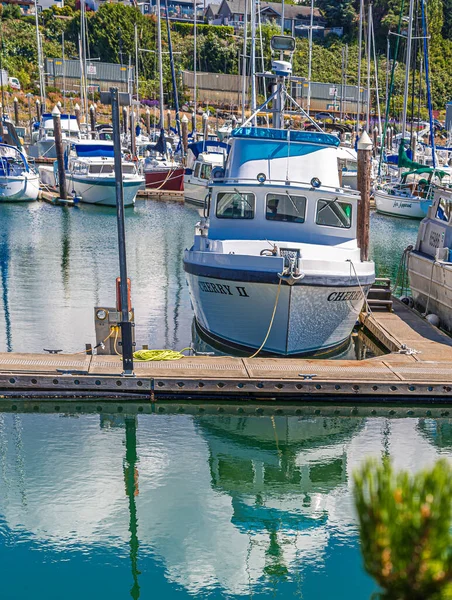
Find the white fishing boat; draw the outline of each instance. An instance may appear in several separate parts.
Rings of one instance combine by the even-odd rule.
[[[223,167],[224,165],[227,153],[227,145],[219,142],[200,142],[189,144],[188,148],[187,165],[185,170],[184,183],[184,193],[185,201],[200,206],[204,206],[204,201],[208,191],[208,187],[212,171],[216,167]]]
[[[432,203],[435,188],[442,183],[450,181],[450,177],[443,171],[427,167],[421,167],[416,169],[403,173],[399,182],[380,185],[377,185],[374,191],[375,204],[377,212],[384,214],[406,218],[419,219],[423,219],[427,214],[428,210]]]
[[[282,355],[297,355],[329,352],[348,342],[369,288],[375,279],[374,262],[361,261],[356,236],[358,193],[339,186],[337,154],[340,139],[330,134],[283,129],[283,110],[275,110],[273,117],[274,129],[251,127],[253,116],[231,134],[229,155],[225,167],[213,169],[205,211],[206,216],[196,227],[193,247],[185,251],[184,266],[197,325],[208,337],[230,346]],[[273,61],[278,83],[268,102],[273,99],[277,108],[292,100],[284,85],[285,75],[291,73],[291,63],[284,61]],[[287,37],[278,35],[274,47],[285,46]]]
[[[68,193],[85,203],[109,206],[116,206],[116,194],[114,166],[114,150],[113,143],[109,141],[87,140],[86,141],[75,144],[68,158],[68,163],[66,173],[66,185]],[[122,160],[124,199],[124,206],[133,206],[138,191],[144,184],[144,177],[138,174],[136,165],[133,161]]]
[[[32,135],[32,142],[28,149],[28,155],[33,158],[51,158],[56,159],[56,152],[53,119],[52,114],[48,113],[42,115],[41,122],[37,124],[37,128]],[[72,115],[61,114],[61,123],[63,142],[63,148],[68,148],[71,144],[76,143],[81,139],[81,134],[76,117]]]
[[[452,190],[438,187],[434,194],[434,203],[429,209],[427,217],[423,219],[420,225],[415,248],[408,253],[407,263],[411,292],[415,307],[423,313],[437,315],[440,325],[451,334],[452,332]]]
[[[33,201],[37,200],[39,193],[39,175],[29,164],[24,154],[15,147],[5,144],[0,144],[0,201]]]

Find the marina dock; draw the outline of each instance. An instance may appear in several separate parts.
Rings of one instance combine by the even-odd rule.
[[[4,353],[0,355],[0,392],[3,398],[88,398],[120,399],[132,401],[187,400],[288,400],[305,404],[321,400],[363,402],[376,396],[387,401],[433,401],[450,402],[452,395],[452,340],[398,300],[393,299],[393,312],[375,312],[361,319],[364,328],[388,350],[388,354],[359,361],[285,358],[246,358],[191,356],[175,361],[134,362],[134,377],[122,377],[122,361],[120,356],[74,354],[30,354]]]

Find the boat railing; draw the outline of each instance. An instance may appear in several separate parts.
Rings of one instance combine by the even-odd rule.
[[[208,182],[208,185],[217,184],[240,185],[240,184],[261,186],[264,187],[271,185],[286,187],[304,187],[314,191],[316,190],[334,193],[339,193],[353,197],[360,198],[360,191],[354,190],[337,186],[329,186],[320,183],[318,186],[312,185],[312,179],[310,182],[293,180],[266,179],[262,182],[254,178],[246,178],[216,177]]]

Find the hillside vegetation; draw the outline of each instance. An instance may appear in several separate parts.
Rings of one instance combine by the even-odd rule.
[[[89,55],[106,62],[134,62],[134,29],[137,24],[140,48],[156,51],[156,24],[154,16],[145,16],[132,6],[116,3],[106,3],[96,12],[88,13]],[[347,82],[356,85],[358,56],[357,39],[359,0],[316,0],[316,4],[322,11],[328,25],[344,27],[344,37],[331,36],[314,43],[312,78],[316,81],[340,83],[343,48],[347,45]],[[427,0],[432,91],[435,109],[442,109],[452,95],[452,0]],[[36,90],[37,72],[36,40],[33,17],[20,17],[16,7],[5,7],[2,12],[3,46],[3,67],[20,79],[23,89]],[[198,32],[198,69],[217,73],[239,73],[239,56],[242,51],[242,39],[235,36],[232,27],[200,25]],[[61,56],[61,41],[64,33],[66,58],[78,58],[78,37],[80,29],[80,14],[70,2],[62,9],[54,7],[44,11],[40,17],[44,54],[49,58]],[[373,4],[378,70],[381,96],[383,103],[386,73],[386,50],[388,31],[397,29],[402,1],[405,15],[408,11],[408,0],[373,0]],[[193,69],[193,29],[190,25],[173,23],[171,32],[177,70]],[[152,99],[158,90],[156,52],[140,52],[140,94]],[[405,75],[403,62],[407,44],[402,40],[395,75],[395,91],[392,107],[395,112],[399,111]],[[294,74],[306,77],[308,66],[308,39],[298,38],[294,61]],[[266,24],[263,28],[262,37],[266,70],[270,67],[270,37],[279,30]],[[165,53],[164,66],[165,89],[170,100],[170,70],[169,61]],[[422,53],[422,46],[420,42],[414,52],[418,69]],[[417,115],[419,73],[415,79],[415,110]],[[163,51],[167,50],[167,30],[163,22]],[[425,107],[425,82],[419,103]],[[395,44],[395,36],[390,36],[391,44]],[[256,47],[260,55],[260,39]]]

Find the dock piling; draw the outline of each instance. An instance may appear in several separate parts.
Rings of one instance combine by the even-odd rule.
[[[151,131],[150,112],[149,108],[147,108],[145,112],[146,118],[146,126],[147,134],[150,135]]]
[[[54,131],[56,155],[57,157],[58,174],[59,194],[60,198],[64,200],[67,198],[64,159],[63,141],[61,123],[61,114],[56,105],[52,112]]]
[[[40,102],[38,98],[35,103],[36,111],[37,121],[39,122],[41,117],[40,106]]]
[[[78,103],[76,103],[74,107],[74,111],[77,123],[79,128],[80,128],[81,120],[81,111],[80,107]]]
[[[96,120],[95,109],[93,105],[91,105],[89,110],[90,118],[90,123],[91,135],[92,139],[95,139],[96,124]]]
[[[371,168],[372,153],[373,145],[366,131],[364,129],[358,141],[358,163],[357,186],[361,196],[358,206],[357,225],[357,235],[358,245],[361,251],[361,261],[367,261],[369,253],[370,215]]]
[[[188,120],[186,116],[187,115],[183,115],[181,120],[182,136],[182,142],[184,153],[184,155],[186,155],[188,147]]]
[[[135,114],[134,110],[131,110],[130,115],[130,131],[131,151],[132,157],[136,157],[136,131],[135,118]]]
[[[19,108],[18,99],[16,96],[14,99],[14,115],[15,125],[18,126],[19,124]]]

